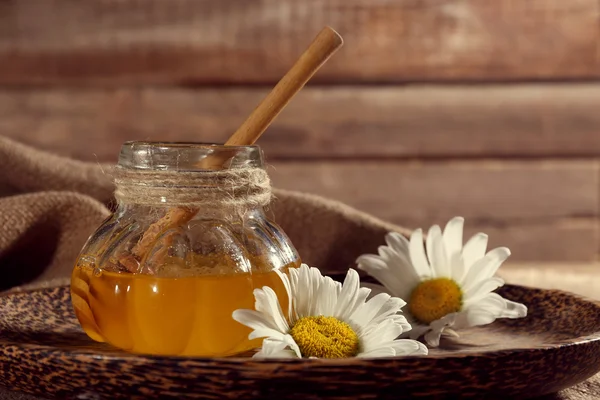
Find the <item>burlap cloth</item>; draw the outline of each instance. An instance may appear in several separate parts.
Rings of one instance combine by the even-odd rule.
[[[45,153],[0,137],[0,157],[2,169],[0,176],[0,280],[0,290],[11,291],[64,284],[68,280],[75,258],[89,235],[110,212],[107,207],[114,205],[112,182],[101,165],[76,161]],[[382,242],[384,234],[390,230],[407,232],[402,228],[385,222],[337,202],[306,194],[276,190],[272,210],[275,219],[289,236],[306,262],[330,271],[345,271],[361,253],[374,252]],[[589,381],[544,399],[600,399],[600,378],[596,376]],[[0,399],[35,399],[31,396],[0,390]]]

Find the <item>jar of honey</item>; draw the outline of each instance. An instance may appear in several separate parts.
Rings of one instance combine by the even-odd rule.
[[[261,151],[258,146],[225,146],[188,143],[128,142],[122,146],[118,164],[114,170],[117,205],[116,211],[91,235],[78,257],[72,276],[71,293],[73,307],[81,325],[90,338],[131,352],[153,354],[191,356],[226,356],[239,354],[260,346],[260,339],[248,340],[250,329],[231,319],[235,309],[252,309],[254,305],[253,289],[265,286],[273,288],[285,308],[287,296],[277,272],[301,265],[299,256],[287,236],[264,212],[272,194]]]

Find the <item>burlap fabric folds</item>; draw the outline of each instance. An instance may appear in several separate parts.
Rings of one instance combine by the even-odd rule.
[[[67,283],[76,256],[87,238],[110,212],[110,207],[114,204],[113,193],[114,187],[109,175],[105,173],[106,166],[72,160],[43,152],[0,137],[0,159],[2,170],[0,177],[0,290],[12,291]],[[302,193],[274,190],[275,199],[270,208],[276,222],[281,225],[297,248],[304,261],[325,271],[342,272],[352,265],[359,254],[373,252],[382,244],[385,233],[392,230],[408,233],[405,229],[385,222],[335,201]],[[545,399],[583,400],[600,399],[600,378],[596,378]],[[34,397],[0,390],[0,399],[33,399]]]

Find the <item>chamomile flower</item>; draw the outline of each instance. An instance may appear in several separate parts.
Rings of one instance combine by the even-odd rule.
[[[343,285],[328,277],[324,277],[317,268],[310,268],[304,264],[299,268],[293,268],[288,271],[289,277],[283,273],[279,274],[290,300],[286,306],[287,318],[274,291],[269,286],[254,290],[255,310],[237,310],[233,312],[233,319],[253,329],[248,339],[264,338],[262,347],[254,357],[265,358],[329,358],[402,356],[427,354],[427,348],[418,341],[407,339],[396,339],[404,332],[410,329],[410,325],[399,312],[406,303],[402,300],[385,293],[378,294],[367,301],[371,289],[361,288],[358,273],[350,268]]]
[[[438,347],[441,335],[458,336],[456,330],[488,324],[499,318],[521,318],[527,316],[527,308],[522,304],[510,301],[493,292],[504,284],[503,280],[494,274],[511,253],[507,247],[496,248],[485,254],[488,237],[482,233],[475,234],[463,247],[463,231],[464,219],[458,216],[449,221],[443,232],[438,225],[431,226],[424,245],[422,229],[418,229],[412,233],[409,241],[398,233],[388,233],[385,238],[387,246],[380,246],[378,250],[379,255],[362,255],[357,259],[358,267],[377,279],[392,295],[405,299],[408,303],[404,311],[407,319],[412,326],[409,337],[416,339],[422,336],[430,347]]]

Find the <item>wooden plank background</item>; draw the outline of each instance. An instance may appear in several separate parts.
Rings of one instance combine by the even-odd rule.
[[[454,215],[465,216],[469,233],[482,230],[491,235],[491,245],[509,245],[515,260],[587,262],[597,260],[599,251],[600,163],[600,3],[595,0],[302,0],[179,0],[175,1],[93,0],[22,0],[0,2],[0,134],[71,157],[93,161],[115,161],[121,143],[126,140],[223,141],[242,121],[324,25],[330,24],[344,35],[346,45],[313,79],[261,138],[276,186],[316,193],[335,198],[391,221],[413,227],[442,223]]]
[[[0,2],[0,84],[84,84],[179,83],[192,84],[275,83],[297,57],[312,36],[326,24],[334,26],[346,39],[346,48],[324,68],[314,81],[331,82],[480,81],[485,80],[562,79],[598,78],[600,73],[598,54],[598,22],[600,6],[597,0],[264,0],[155,0],[139,1],[91,0],[20,0]]]
[[[510,85],[444,86],[325,86],[305,88],[278,117],[260,141],[270,159],[370,158],[393,158],[592,157],[600,152],[600,84],[514,84]],[[0,89],[0,127],[2,134],[34,144],[41,143],[49,149],[80,159],[116,160],[120,144],[125,138],[138,139],[224,142],[269,90],[262,88],[141,88],[107,89]]]

